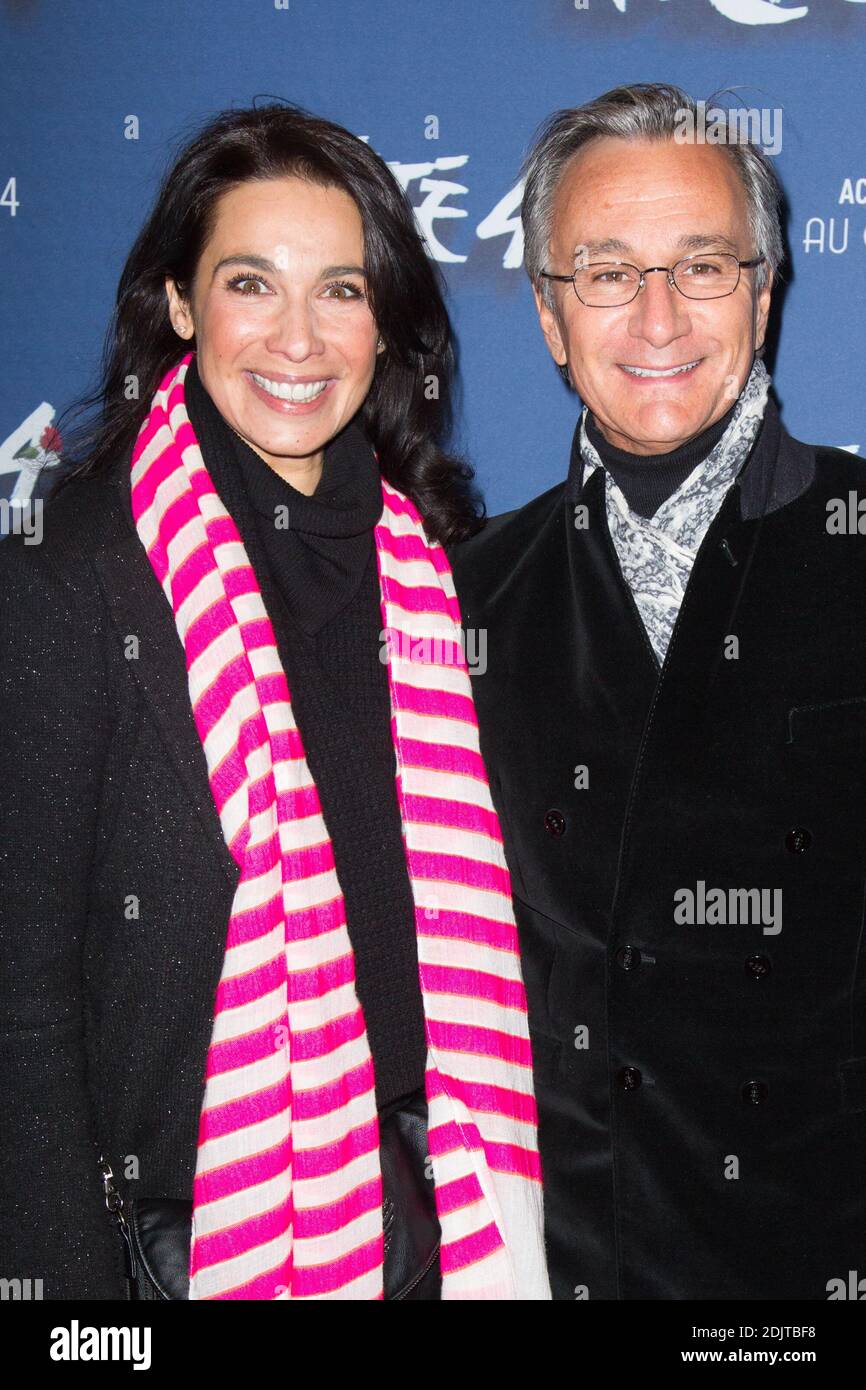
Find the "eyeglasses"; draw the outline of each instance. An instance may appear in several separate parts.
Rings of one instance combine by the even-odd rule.
[[[631,302],[645,285],[645,277],[651,273],[666,273],[670,288],[675,288],[686,298],[698,300],[716,299],[733,293],[739,284],[742,268],[753,269],[766,259],[762,256],[748,260],[739,260],[734,254],[712,253],[684,257],[672,267],[653,267],[642,270],[626,262],[614,261],[590,263],[576,268],[572,275],[558,275],[542,271],[541,276],[549,280],[571,282],[578,299],[587,307],[619,307]]]

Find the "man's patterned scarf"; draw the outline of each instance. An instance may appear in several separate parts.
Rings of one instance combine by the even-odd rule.
[[[608,525],[624,578],[634,597],[658,661],[663,662],[698,548],[753,447],[765,410],[771,380],[761,359],[756,356],[727,428],[718,443],[650,519],[632,512],[622,492],[608,472],[605,478],[605,500]],[[580,454],[584,462],[583,483],[603,462],[586,435],[586,406],[580,422]]]

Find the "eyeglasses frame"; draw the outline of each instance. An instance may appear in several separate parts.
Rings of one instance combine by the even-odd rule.
[[[635,270],[640,278],[634,294],[622,303],[605,305],[589,304],[581,298],[576,288],[575,277],[579,270],[589,268],[589,266],[580,266],[570,275],[555,274],[544,271],[539,272],[540,276],[552,281],[571,282],[576,297],[584,307],[607,308],[620,308],[632,303],[645,285],[645,276],[651,273],[664,272],[667,276],[670,288],[674,289],[690,302],[706,302],[720,298],[727,297],[735,292],[739,285],[743,268],[751,269],[756,267],[767,259],[763,256],[741,261],[730,252],[703,252],[682,258],[675,263],[673,267],[652,267],[642,270],[631,263],[617,260],[595,262],[591,263],[625,267]],[[695,297],[685,294],[675,282],[674,273],[679,266],[709,255],[725,255],[736,260],[738,268],[738,277],[736,283],[730,290],[718,295]]]

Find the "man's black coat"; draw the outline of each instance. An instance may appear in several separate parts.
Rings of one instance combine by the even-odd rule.
[[[828,530],[828,502],[866,496],[865,465],[846,451],[806,447],[787,435],[771,400],[752,454],[703,540],[661,672],[619,568],[605,520],[602,469],[580,486],[582,468],[574,446],[568,479],[451,552],[464,628],[486,630],[487,670],[472,679],[485,755],[512,873],[533,1041],[551,1280],[557,1299],[827,1299],[830,1281],[866,1275],[866,539]],[[682,921],[690,889],[698,916],[714,888],[729,920]]]

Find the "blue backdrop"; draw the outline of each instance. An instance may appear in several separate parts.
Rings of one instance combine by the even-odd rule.
[[[504,0],[126,0],[87,0],[62,8],[45,0],[0,0],[0,32],[4,51],[0,224],[5,263],[2,325],[4,366],[0,396],[0,499],[31,495],[34,469],[52,443],[47,427],[71,399],[93,383],[119,272],[173,149],[203,118],[263,94],[289,98],[367,138],[404,181],[433,254],[443,264],[461,355],[461,401],[454,441],[474,462],[491,514],[520,504],[564,476],[578,401],[563,385],[544,347],[522,261],[517,170],[533,130],[548,113],[629,81],[673,81],[703,99],[724,86],[738,86],[737,105],[782,111],[782,146],[775,158],[789,198],[787,287],[778,350],[769,360],[788,429],[803,439],[858,449],[866,431],[863,373],[866,296],[866,2],[857,0]]]

